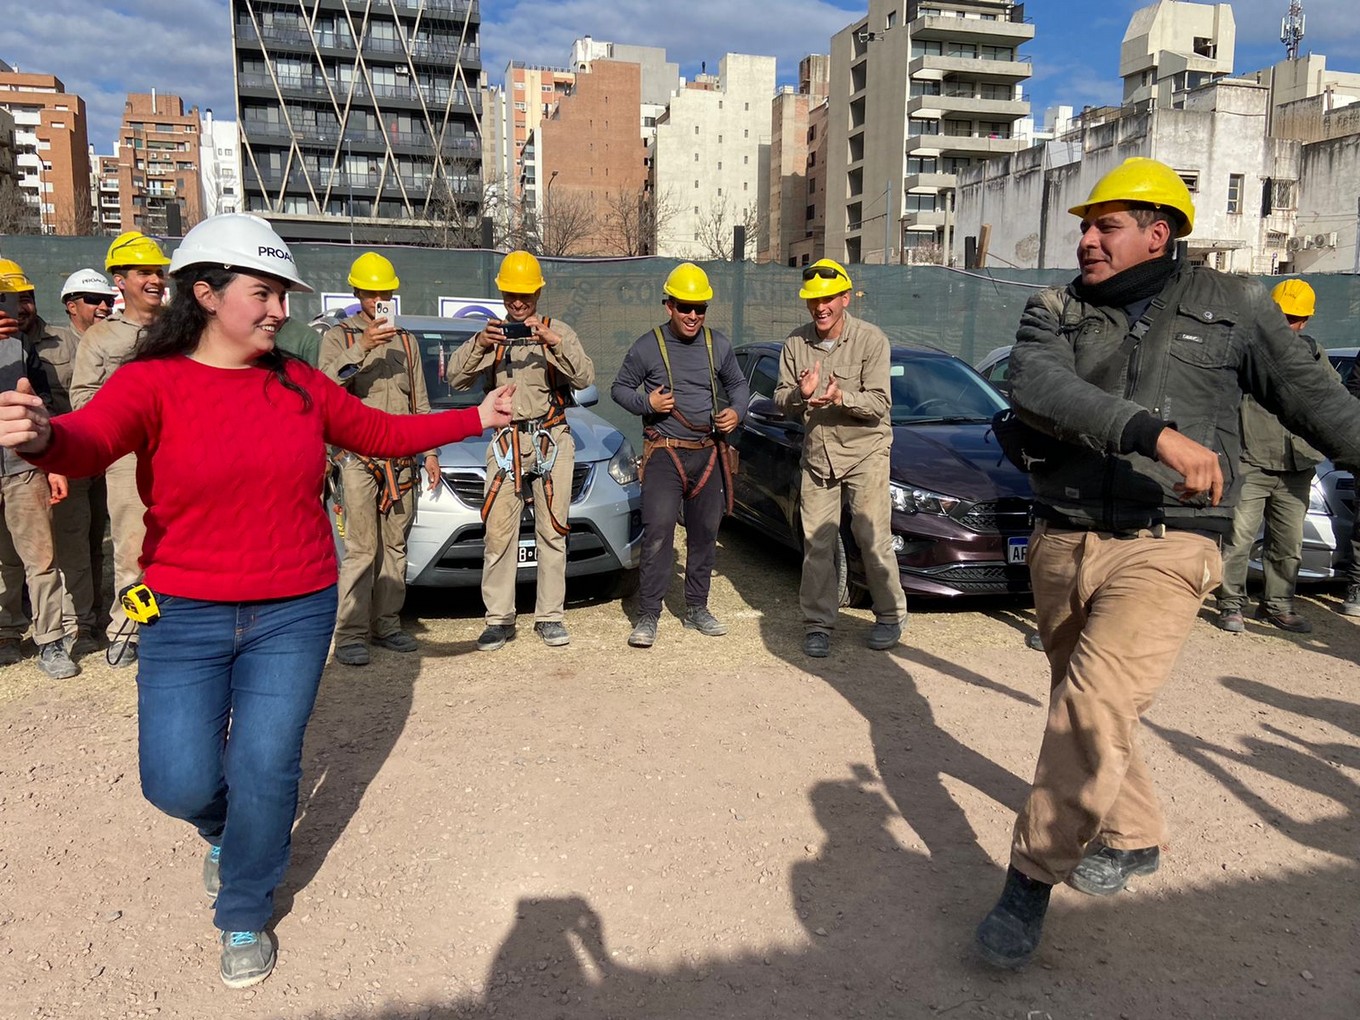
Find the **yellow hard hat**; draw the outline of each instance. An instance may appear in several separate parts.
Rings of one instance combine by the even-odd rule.
[[[531,253],[521,250],[511,252],[504,257],[494,281],[498,290],[504,293],[517,294],[535,294],[546,285],[539,261]]]
[[[852,283],[845,268],[836,261],[824,258],[803,269],[802,274],[803,283],[798,296],[803,300],[830,297],[848,291],[852,288]]]
[[[664,292],[670,297],[681,301],[704,302],[712,300],[714,293],[704,269],[691,262],[684,262],[675,267],[668,276],[663,287]]]
[[[1303,279],[1287,279],[1278,284],[1271,290],[1271,297],[1285,315],[1297,318],[1308,318],[1313,316],[1316,308],[1316,296],[1313,288]]]
[[[159,245],[154,239],[134,230],[125,232],[117,236],[109,247],[106,255],[105,268],[109,270],[124,266],[163,267],[170,265],[170,260],[163,252]]]
[[[1157,208],[1171,209],[1179,214],[1182,222],[1175,235],[1178,239],[1191,233],[1194,221],[1194,207],[1188,188],[1179,175],[1163,162],[1143,157],[1131,157],[1106,174],[1096,183],[1086,201],[1069,209],[1071,214],[1084,218],[1091,207],[1102,203],[1119,201],[1145,204]]]
[[[400,281],[390,260],[375,252],[370,251],[362,254],[354,261],[349,272],[348,281],[351,287],[357,290],[380,292],[395,291],[399,289]]]
[[[11,293],[26,293],[34,290],[34,286],[17,262],[9,259],[0,258],[0,292]]]

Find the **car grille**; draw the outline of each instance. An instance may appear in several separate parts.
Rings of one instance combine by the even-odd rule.
[[[947,585],[969,594],[991,594],[1028,592],[1031,588],[1028,568],[1001,564],[957,564],[942,570],[920,571],[919,575],[934,582]]]
[[[480,509],[484,498],[485,471],[470,469],[468,470],[444,470],[443,475],[446,482],[464,504],[470,507]],[[573,504],[578,502],[588,490],[593,474],[595,465],[587,463],[574,465],[572,481],[571,500]],[[506,484],[514,484],[508,477]]]
[[[959,521],[963,526],[977,532],[1024,533],[1032,529],[1031,504],[1027,500],[1016,498],[1008,498],[997,501],[988,501],[975,504]]]

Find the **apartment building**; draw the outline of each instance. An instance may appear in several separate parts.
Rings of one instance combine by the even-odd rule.
[[[776,77],[775,58],[729,53],[721,59],[717,76],[699,75],[673,96],[666,112],[658,120],[651,154],[653,189],[658,210],[657,255],[690,259],[750,257],[756,250],[760,224],[768,207],[771,112]],[[744,226],[748,243],[745,253],[733,253],[733,227]]]
[[[305,5],[266,0],[231,0],[231,11],[245,210],[267,215],[286,240],[355,238],[370,243],[406,240],[463,245],[479,238],[482,195],[480,10],[477,0],[314,0]]]
[[[1162,106],[1183,104],[1187,92],[1233,71],[1235,40],[1235,17],[1229,3],[1209,4],[1161,0],[1133,13],[1122,40],[1119,73],[1123,81],[1123,106],[1151,102]]]
[[[90,172],[85,102],[80,96],[68,93],[62,81],[53,75],[19,72],[0,60],[0,107],[14,119],[16,182],[27,204],[32,208],[37,230],[50,234],[87,234],[93,228],[88,185]]]
[[[1023,4],[989,0],[870,0],[868,14],[840,31],[831,40],[825,254],[849,262],[940,261],[950,246],[952,204],[957,172],[999,153],[1012,152],[1024,146],[1015,126],[1030,114],[1021,85],[1032,73],[1018,49],[1034,37],[1034,26],[1025,20]]]
[[[202,179],[203,213],[204,217],[243,211],[240,166],[239,131],[236,122],[215,120],[212,109],[206,109],[200,123],[200,163]]]
[[[200,171],[200,128],[198,108],[193,106],[186,114],[181,97],[154,91],[147,93],[128,94],[119,136],[119,193],[121,222],[124,230],[134,229],[157,235],[181,236],[204,217]]]
[[[90,192],[94,218],[94,233],[116,236],[122,232],[122,220],[119,177],[119,168],[122,157],[116,143],[114,154],[96,154],[91,145],[89,155],[91,169]]]
[[[830,67],[829,56],[814,53],[801,59],[798,86],[785,86],[773,97],[772,108],[767,222],[759,240],[758,261],[775,261],[792,265],[807,264],[819,258],[825,231],[825,188],[817,186],[825,181],[825,143],[826,101]]]

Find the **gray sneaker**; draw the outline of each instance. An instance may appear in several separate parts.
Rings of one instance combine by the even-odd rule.
[[[508,625],[498,624],[488,624],[477,640],[477,650],[482,651],[492,651],[499,650],[509,641],[514,639],[516,635],[516,627],[513,623]]]
[[[559,621],[548,621],[534,623],[534,632],[543,640],[544,644],[550,647],[558,647],[567,645],[570,641],[569,634],[564,624]]]
[[[899,643],[902,632],[902,624],[897,622],[890,623],[876,622],[871,629],[866,642],[868,647],[873,650],[888,650],[894,647]]]
[[[1341,614],[1349,616],[1360,616],[1360,583],[1352,583],[1348,585],[1346,595],[1340,609]]]
[[[39,649],[38,668],[47,676],[53,679],[68,679],[76,676],[81,672],[67,652],[62,639],[58,639],[43,645]]]
[[[250,932],[221,932],[221,979],[228,988],[241,989],[253,986],[265,980],[273,970],[276,960],[276,952],[271,938],[266,931]]]
[[[221,850],[220,846],[210,846],[209,850],[204,859],[203,868],[203,883],[205,891],[209,898],[215,900],[220,890],[220,856]]]
[[[388,650],[400,653],[409,653],[417,651],[419,647],[418,642],[404,631],[398,630],[390,634],[374,639],[374,643]]]
[[[125,668],[135,666],[138,659],[138,647],[136,642],[124,639],[120,639],[112,642],[106,650],[105,654],[107,663],[113,668]]]
[[[830,635],[821,631],[811,631],[806,634],[803,643],[803,653],[810,657],[823,658],[828,656],[830,649]]]
[[[651,614],[643,614],[637,620],[635,626],[627,641],[629,646],[639,648],[650,648],[654,643],[658,632],[659,616]]]
[[[716,619],[706,606],[689,606],[686,610],[683,625],[686,629],[694,629],[706,636],[722,636],[728,633],[728,627]]]
[[[337,647],[335,651],[335,658],[337,662],[350,666],[364,666],[370,663],[370,655],[367,645],[358,642]]]

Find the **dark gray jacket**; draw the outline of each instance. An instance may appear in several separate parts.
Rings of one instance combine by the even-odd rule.
[[[1151,327],[1125,360],[1125,342],[1132,325],[1123,309],[1084,304],[1071,287],[1047,289],[1031,297],[1022,316],[1009,368],[1014,403],[1024,421],[1070,444],[1047,470],[1032,475],[1038,515],[1096,530],[1130,530],[1156,524],[1220,532],[1229,530],[1240,487],[1239,404],[1248,393],[1287,426],[1343,465],[1360,464],[1360,404],[1349,396],[1329,366],[1312,358],[1259,282],[1189,265],[1174,273],[1162,295],[1171,295],[1184,276],[1179,298],[1156,315]],[[1130,452],[1131,420],[1145,410],[1218,454],[1226,488],[1220,506],[1208,507],[1206,497],[1183,503],[1173,490],[1180,476],[1144,452]]]

